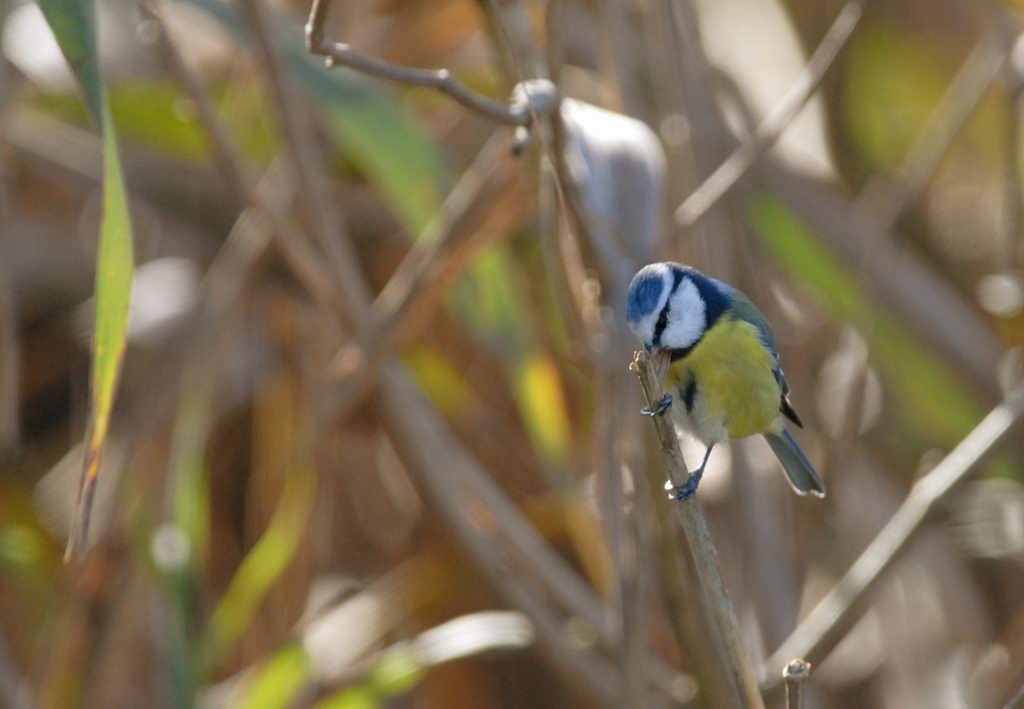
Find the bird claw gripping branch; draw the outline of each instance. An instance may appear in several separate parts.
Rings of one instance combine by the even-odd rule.
[[[645,407],[640,410],[641,415],[649,417],[658,416],[662,416],[672,407],[672,396],[666,392],[659,402],[653,409],[650,407]]]

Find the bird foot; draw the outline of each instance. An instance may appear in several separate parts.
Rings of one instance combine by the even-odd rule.
[[[649,417],[664,415],[672,406],[672,396],[666,392],[657,405],[657,406],[652,409],[651,407],[645,407],[641,409],[641,415]]]
[[[686,482],[679,486],[674,485],[671,480],[666,482],[664,487],[668,494],[669,500],[680,501],[684,501],[694,496],[697,490],[703,474],[702,469],[690,474]]]

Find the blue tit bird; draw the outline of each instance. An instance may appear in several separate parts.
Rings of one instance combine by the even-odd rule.
[[[789,387],[779,363],[779,356],[768,321],[746,296],[733,287],[685,265],[667,262],[647,265],[635,275],[628,289],[627,324],[651,355],[668,392],[655,410],[644,409],[645,415],[661,415],[671,408],[679,424],[708,446],[702,463],[685,484],[669,495],[677,500],[693,496],[715,444],[762,433],[781,463],[796,494],[824,496],[826,491],[822,480],[786,428],[785,419],[803,427],[788,398]],[[672,393],[676,394],[681,405],[672,405]]]

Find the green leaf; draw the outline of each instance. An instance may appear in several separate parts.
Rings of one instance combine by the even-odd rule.
[[[531,438],[537,448],[548,462],[558,465],[568,465],[572,446],[571,429],[563,387],[558,370],[552,358],[544,353],[536,353],[523,359],[515,376],[517,400]]]
[[[373,180],[411,234],[421,234],[439,207],[442,199],[441,187],[444,183],[436,152],[430,144],[408,129],[408,117],[403,110],[395,111],[392,101],[374,93],[367,92],[358,103],[349,102],[328,111],[329,125],[337,144],[344,147],[348,159]],[[387,151],[378,149],[383,145],[389,146]]]
[[[179,398],[173,433],[168,469],[173,485],[175,523],[188,538],[192,567],[198,570],[206,557],[209,537],[209,489],[205,458],[207,436],[211,425],[212,397],[216,387],[208,368],[193,365],[186,370]]]
[[[371,686],[358,685],[338,692],[314,705],[314,709],[378,709],[381,705],[380,699]]]
[[[266,531],[242,562],[232,579],[224,596],[212,614],[203,646],[201,667],[208,671],[242,634],[267,594],[289,565],[303,537],[315,501],[316,489],[315,474],[309,468],[292,471],[287,477],[280,502]]]
[[[68,545],[68,554],[81,553],[86,547],[91,506],[124,354],[134,262],[132,233],[115,131],[110,116],[110,109],[101,79],[95,29],[94,7],[91,0],[40,0],[39,4],[82,88],[91,114],[102,132],[104,160],[103,179],[104,194],[96,279],[96,312],[94,334],[90,410],[82,478],[75,524]]]
[[[174,83],[166,80],[131,79],[109,88],[111,114],[120,139],[123,143],[136,145],[182,162],[203,163],[210,159],[209,141],[186,96]],[[228,86],[220,81],[209,86],[211,96],[224,106],[220,113],[221,119],[246,158],[257,165],[266,165],[279,150],[277,139],[269,119],[272,107],[267,102],[259,86],[250,81]],[[16,110],[20,112],[23,120],[31,120],[38,111],[76,125],[87,125],[91,115],[82,105],[78,96],[70,92],[36,94]]]
[[[498,245],[481,250],[469,273],[456,284],[454,291],[455,306],[462,320],[467,323],[475,336],[496,354],[514,360],[521,359],[530,349],[530,335],[522,314],[528,312],[514,286],[510,251],[506,246]]]
[[[56,38],[61,50],[76,76],[85,96],[87,106],[96,124],[100,126],[103,122],[105,99],[100,73],[96,36],[94,3],[90,0],[39,0],[39,5]]]
[[[452,416],[471,409],[480,403],[462,372],[443,356],[440,351],[427,345],[417,345],[410,348],[403,356],[404,362],[408,365],[420,387],[435,404],[445,413]]]
[[[0,568],[11,570],[23,569],[39,563],[44,557],[45,544],[39,533],[27,525],[15,524],[8,524],[0,529]]]
[[[382,696],[397,696],[408,692],[420,682],[425,674],[425,669],[417,657],[415,652],[407,647],[388,652],[372,670],[369,678],[372,685]]]
[[[308,655],[300,644],[292,644],[277,652],[259,671],[240,704],[245,709],[285,709],[290,706],[295,695],[303,686],[311,676],[311,665]]]

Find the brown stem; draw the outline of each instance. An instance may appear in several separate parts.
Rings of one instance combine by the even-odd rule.
[[[726,684],[732,689],[732,701],[724,700],[720,705],[759,709],[764,707],[749,659],[745,650],[732,606],[719,570],[715,549],[698,499],[694,496],[673,505],[672,521],[683,532],[695,570],[695,578],[682,589],[689,596],[686,600],[687,605],[698,607],[717,637],[696,640],[713,644],[718,654],[718,670],[725,675]],[[662,455],[671,483],[676,486],[687,480],[689,475],[673,425],[668,417],[654,415],[653,419]],[[635,353],[631,370],[638,375],[648,406],[655,407],[662,395],[661,385],[650,358],[645,351]]]

